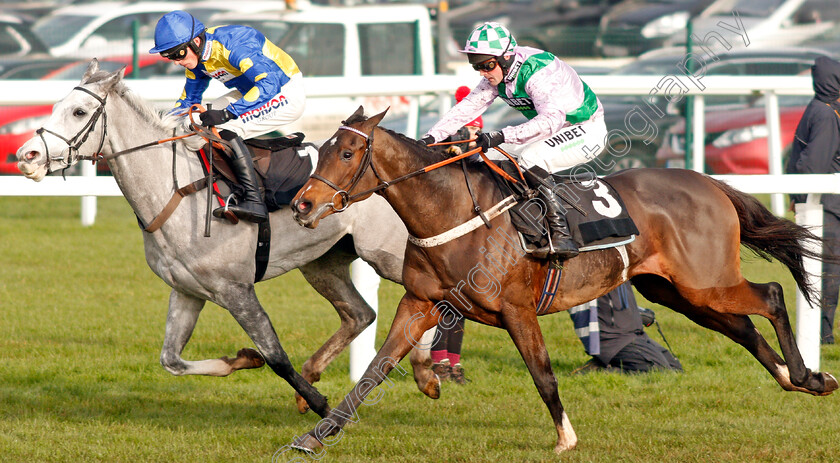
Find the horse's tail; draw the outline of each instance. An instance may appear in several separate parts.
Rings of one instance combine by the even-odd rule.
[[[791,272],[796,283],[809,303],[814,304],[815,298],[815,290],[804,267],[804,257],[813,259],[824,260],[822,252],[822,239],[814,234],[806,228],[786,219],[777,217],[755,198],[720,181],[709,178],[715,185],[727,195],[737,212],[740,223],[740,241],[759,256],[769,261],[772,257],[784,264]],[[807,245],[809,241],[816,244],[813,249]]]

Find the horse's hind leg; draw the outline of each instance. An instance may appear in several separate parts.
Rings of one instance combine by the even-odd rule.
[[[236,358],[231,359],[227,357],[196,361],[188,361],[183,359],[181,355],[194,330],[198,317],[205,304],[204,300],[190,296],[173,289],[170,296],[169,309],[166,323],[165,336],[160,359],[161,364],[166,370],[174,375],[197,375],[226,376],[240,369],[257,368],[265,364],[260,354],[255,350],[248,348],[244,348],[239,351]]]
[[[237,282],[228,282],[225,286],[225,292],[217,295],[217,303],[228,310],[253,341],[267,364],[276,374],[288,382],[294,390],[304,397],[312,409],[321,417],[325,416],[329,409],[326,398],[322,395],[295,370],[281,344],[269,318],[257,299],[253,284]]]
[[[633,278],[633,284],[648,299],[674,309],[700,325],[721,333],[748,349],[785,390],[805,392],[816,395],[828,394],[837,388],[837,381],[829,374],[812,372],[805,367],[795,342],[783,300],[782,289],[777,283],[755,284],[745,280],[739,285],[729,288],[717,288],[707,292],[683,290],[694,300],[705,300],[702,304],[690,301],[673,285],[665,279],[652,275],[642,275]],[[778,337],[785,359],[781,358],[769,345],[747,316],[749,314],[761,315],[769,319]]]
[[[577,437],[559,399],[557,380],[551,368],[550,360],[534,308],[524,308],[512,307],[505,303],[502,311],[504,325],[526,364],[542,399],[546,405],[554,422],[558,436],[555,452],[560,453],[564,451],[573,449],[577,443]]]
[[[813,372],[805,366],[796,342],[784,302],[782,287],[777,283],[758,284],[747,282],[749,292],[765,304],[755,305],[761,310],[757,313],[769,319],[778,337],[786,365],[780,363],[779,368],[785,368],[791,384],[791,388],[781,386],[787,390],[795,390],[816,395],[826,395],[838,388],[838,383],[832,375],[822,372]]]

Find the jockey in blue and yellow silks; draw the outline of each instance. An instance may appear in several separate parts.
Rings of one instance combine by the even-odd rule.
[[[260,195],[250,154],[243,140],[265,134],[299,119],[304,110],[306,98],[300,70],[292,58],[258,31],[247,26],[231,25],[207,28],[193,16],[183,11],[173,11],[163,16],[158,22],[155,32],[155,46],[149,53],[158,53],[184,67],[187,80],[181,97],[177,100],[174,111],[185,110],[195,103],[199,103],[212,78],[217,79],[232,91],[211,103],[213,108],[200,115],[202,126],[218,126],[223,137],[231,141],[234,153],[231,160],[231,165],[246,193],[241,203],[228,208],[241,218],[253,222],[262,222],[268,219],[267,211]],[[221,218],[223,210],[217,209],[213,214]]]
[[[201,101],[201,97],[208,86],[211,78],[217,79],[227,87],[236,90],[243,96],[227,105],[225,109],[239,118],[257,119],[261,111],[266,112],[262,107],[271,101],[275,95],[281,94],[281,88],[293,79],[301,76],[300,71],[291,57],[264,37],[261,33],[250,27],[232,25],[209,28],[206,31],[206,43],[200,60],[195,68],[186,70],[187,81],[183,93],[175,105],[184,108]]]

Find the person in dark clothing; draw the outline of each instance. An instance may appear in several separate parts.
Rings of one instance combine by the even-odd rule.
[[[576,329],[576,333],[583,343],[586,351],[593,358],[572,373],[579,373],[600,370],[616,371],[630,373],[640,373],[657,369],[682,371],[682,366],[669,350],[658,344],[645,333],[642,316],[643,310],[649,321],[648,326],[653,323],[652,311],[639,308],[632,291],[630,282],[626,282],[607,294],[597,299],[594,307],[580,306],[573,308],[570,313]],[[596,317],[598,329],[594,330],[593,324]]]
[[[811,70],[815,95],[807,107],[796,129],[791,153],[786,168],[786,173],[817,174],[840,172],[840,96],[840,63],[827,57],[818,57]],[[840,289],[840,265],[826,261],[823,265],[821,311],[821,344],[834,344],[833,328],[835,315]],[[840,195],[823,194],[821,200],[824,209],[823,222],[824,254],[840,256]],[[791,195],[792,203],[798,203],[806,201],[806,195]]]

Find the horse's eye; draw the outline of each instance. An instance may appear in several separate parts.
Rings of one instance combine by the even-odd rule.
[[[82,117],[86,115],[87,114],[86,111],[80,108],[78,108],[74,110],[73,115],[76,117]]]
[[[347,160],[351,159],[353,156],[353,152],[349,150],[342,152],[341,157],[342,155],[342,159]]]

